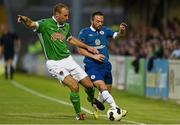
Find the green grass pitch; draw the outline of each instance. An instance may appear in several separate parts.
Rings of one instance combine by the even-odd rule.
[[[124,91],[113,89],[112,94],[116,101],[118,105],[128,110],[127,116],[120,121],[109,121],[106,117],[106,112],[108,108],[108,105],[106,105],[106,111],[101,112],[100,111],[101,115],[99,119],[95,119],[91,113],[93,111],[91,106],[86,99],[86,95],[82,87],[80,87],[81,103],[83,110],[86,114],[86,120],[80,121],[75,120],[75,114],[69,99],[69,89],[61,84],[56,79],[52,78],[43,77],[32,75],[20,74],[15,74],[15,78],[14,81],[9,80],[5,80],[0,76],[0,124],[142,124],[180,124],[180,105],[175,103],[175,101],[171,100],[158,100],[152,99],[131,95]]]

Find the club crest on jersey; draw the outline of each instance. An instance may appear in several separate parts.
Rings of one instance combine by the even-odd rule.
[[[104,35],[104,31],[102,31],[98,32],[102,35]]]
[[[95,75],[91,75],[91,79],[95,79]]]
[[[102,42],[98,39],[96,39],[95,42],[96,46],[99,46],[101,43]]]
[[[53,42],[57,40],[58,39],[62,41],[64,41],[65,37],[64,35],[58,32],[54,32],[51,36],[51,39]]]

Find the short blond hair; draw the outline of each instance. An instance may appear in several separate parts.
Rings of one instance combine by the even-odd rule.
[[[53,9],[53,15],[57,14],[55,13],[60,13],[62,9],[62,8],[66,8],[68,11],[68,8],[65,4],[59,3],[55,5]]]

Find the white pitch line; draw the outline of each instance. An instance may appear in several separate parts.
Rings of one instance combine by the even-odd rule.
[[[42,94],[31,89],[27,88],[27,87],[22,85],[22,84],[15,82],[17,81],[12,81],[11,83],[15,86],[24,90],[27,92],[28,92],[34,95],[39,96],[39,97],[44,98],[51,101],[59,103],[64,105],[71,106],[72,106],[72,104],[64,101],[53,98]],[[86,109],[82,107],[82,110],[90,114],[93,114],[91,111]]]
[[[31,89],[25,86],[24,86],[18,82],[17,82],[13,80],[12,82],[11,80],[11,84],[12,84],[18,88],[23,89],[23,90],[39,97],[44,98],[51,101],[59,103],[65,105],[73,107],[71,106],[74,106],[70,103],[60,100],[56,99],[52,97],[47,96]],[[121,120],[129,123],[138,124],[144,125],[143,124],[145,123],[140,123],[133,121],[127,120],[123,120],[123,119]],[[82,110],[87,113],[92,115],[93,113],[89,110],[83,107],[82,106]],[[106,115],[102,115],[102,113],[100,116],[106,117]]]

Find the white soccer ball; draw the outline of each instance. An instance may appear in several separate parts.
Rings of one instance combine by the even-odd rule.
[[[116,107],[117,108],[110,108],[107,112],[107,118],[112,121],[120,121],[122,117],[122,112],[120,108]]]

